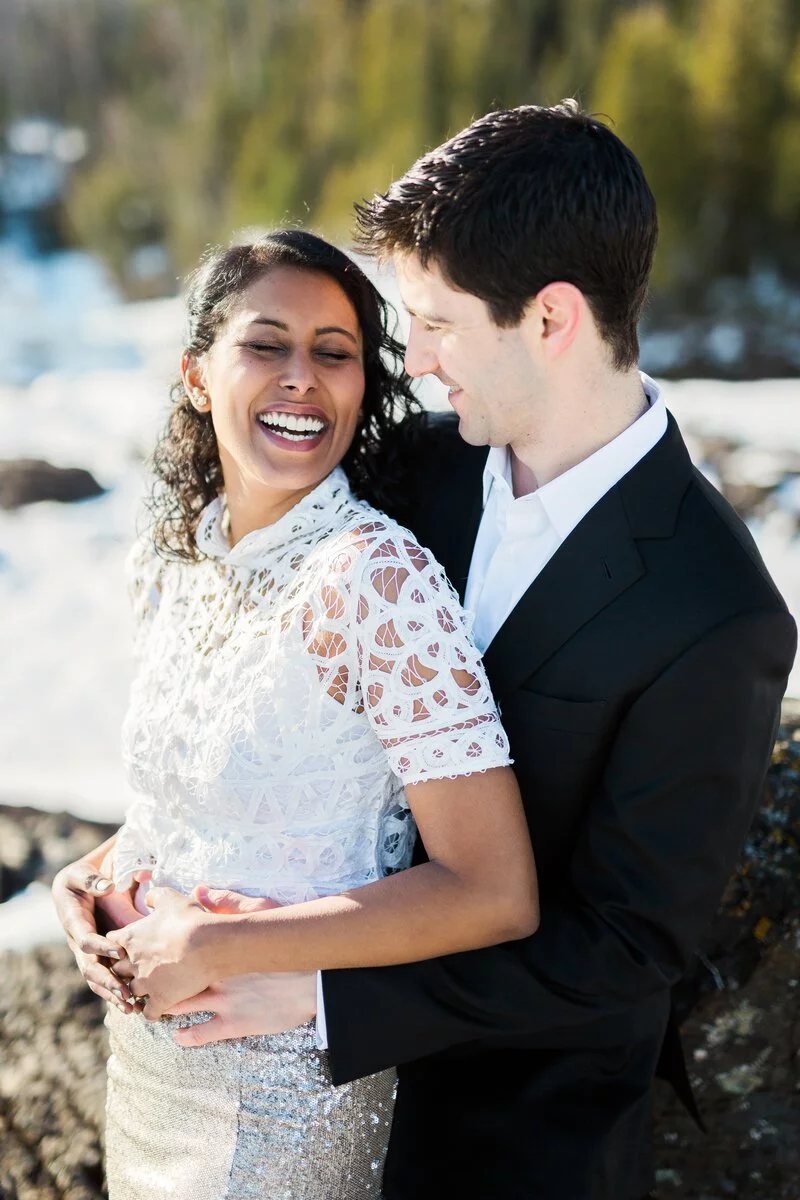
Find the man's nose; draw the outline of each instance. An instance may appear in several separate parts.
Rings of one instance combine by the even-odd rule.
[[[317,376],[314,364],[309,355],[298,351],[291,355],[280,378],[280,385],[284,388],[298,394],[303,395],[317,386]]]
[[[438,368],[438,358],[430,341],[425,335],[424,331],[420,331],[412,321],[404,357],[404,364],[407,373],[414,378],[418,378],[427,374],[434,374]]]

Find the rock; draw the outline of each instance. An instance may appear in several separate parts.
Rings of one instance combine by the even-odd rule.
[[[66,864],[80,857],[110,836],[119,827],[115,824],[100,824],[75,818],[69,813],[49,813],[31,808],[0,807],[0,903],[36,880],[50,885],[55,874]]]
[[[702,1134],[665,1084],[657,1084],[655,1109],[656,1157],[660,1178],[655,1195],[659,1200],[718,1200],[729,1195],[744,1200],[797,1200],[800,1175],[800,1143],[797,1138],[800,1077],[800,920],[787,921],[780,938],[764,952],[748,981],[737,990],[716,991],[703,997],[682,1027],[690,1076],[709,1133]],[[679,1175],[682,1181],[680,1191],[668,1185],[671,1175]]]
[[[721,988],[738,988],[747,981],[769,949],[780,941],[787,922],[800,915],[800,718],[793,716],[785,720],[780,730],[767,780],[764,799],[749,833],[741,860],[725,891],[718,913],[702,944],[694,965],[676,991],[679,1018],[685,1018],[704,995]]]
[[[89,471],[79,468],[60,468],[42,460],[21,459],[0,461],[0,508],[10,510],[43,500],[70,502],[99,496],[105,493]]]
[[[98,1200],[106,1195],[102,1163],[102,1142],[107,1046],[102,1020],[103,1003],[87,989],[66,946],[51,946],[25,954],[7,953],[0,957],[0,1196],[5,1200]]]

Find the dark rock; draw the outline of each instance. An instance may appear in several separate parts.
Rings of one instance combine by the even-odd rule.
[[[77,818],[68,813],[50,813],[31,808],[19,807],[0,807],[0,903],[36,880],[49,884],[55,875],[64,865],[81,857],[110,836],[118,828],[118,824],[101,824]]]
[[[7,953],[0,956],[0,1196],[5,1200],[98,1200],[106,1195],[102,1164],[102,1137],[105,1089],[106,1036],[102,1023],[103,1005],[85,985],[66,946],[51,946],[25,954]]]
[[[703,1135],[666,1085],[658,1084],[655,1099],[655,1147],[659,1181],[655,1195],[660,1200],[719,1200],[728,1195],[744,1200],[798,1200],[800,1187],[800,1034],[800,920],[787,922],[779,939],[762,954],[747,983],[735,990],[716,991],[704,997],[684,1024],[682,1031],[690,1076],[709,1133]]]
[[[768,776],[764,799],[752,826],[739,864],[727,887],[713,925],[704,939],[693,967],[676,991],[679,1016],[684,1019],[706,993],[726,987],[739,987],[747,981],[767,951],[781,939],[786,922],[800,916],[800,719],[792,716],[781,726]]]
[[[0,508],[9,510],[44,500],[71,502],[104,495],[104,489],[99,485],[90,472],[81,468],[60,468],[42,460],[21,459],[0,461]]]

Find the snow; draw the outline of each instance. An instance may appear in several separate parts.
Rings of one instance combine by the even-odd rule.
[[[65,941],[65,935],[52,904],[50,889],[41,883],[35,882],[0,906],[0,951],[25,951],[41,945]]]
[[[57,464],[87,467],[108,491],[104,496],[75,505],[43,503],[0,515],[0,652],[4,684],[0,698],[0,803],[33,805],[111,821],[121,819],[129,793],[118,757],[119,732],[131,676],[130,625],[122,565],[135,532],[145,480],[144,460],[165,417],[169,385],[178,367],[182,326],[181,301],[172,299],[123,305],[93,259],[75,252],[45,260],[25,260],[11,247],[0,245],[0,325],[0,458],[44,457]],[[705,380],[663,384],[668,404],[696,448],[704,436],[742,443],[735,459],[737,478],[771,487],[800,461],[800,408],[796,382],[731,383]],[[800,544],[794,534],[800,507],[800,481],[791,475],[779,488],[776,509],[752,527],[770,569],[796,615],[800,615]],[[35,886],[0,908],[0,948],[57,935],[45,889]],[[426,404],[446,406],[446,390],[435,383],[425,389]],[[800,671],[796,668],[789,688],[800,697]]]

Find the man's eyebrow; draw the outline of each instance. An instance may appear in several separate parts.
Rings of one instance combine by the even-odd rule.
[[[316,335],[321,335],[329,333],[340,333],[349,339],[356,345],[358,345],[358,340],[351,332],[342,327],[332,325],[330,326],[320,327],[315,330]],[[260,316],[253,319],[250,324],[260,324],[275,327],[285,332],[289,332],[289,325],[276,319]]]
[[[406,310],[410,316],[429,324],[442,325],[451,325],[452,321],[437,314],[426,313],[418,312],[407,305],[405,305]]]

